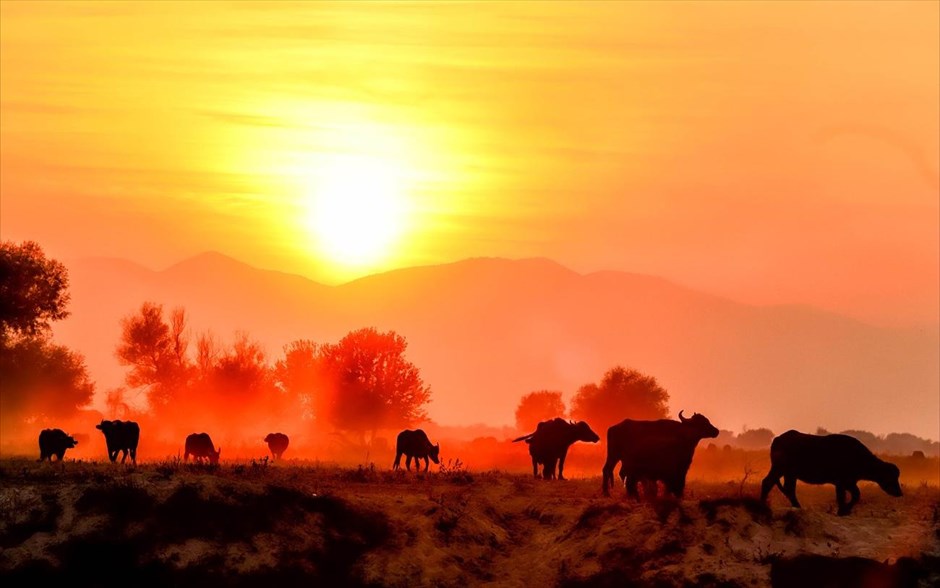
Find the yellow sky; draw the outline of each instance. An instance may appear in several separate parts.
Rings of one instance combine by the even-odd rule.
[[[2,2],[0,25],[0,230],[4,239],[36,239],[57,257],[118,256],[158,269],[204,250],[219,251],[261,267],[299,273],[330,284],[382,269],[480,256],[551,257],[579,271],[618,269],[660,275],[697,288],[756,303],[808,303],[888,325],[940,321],[940,4],[933,2],[381,3],[158,3]],[[400,201],[398,226],[375,259],[349,267],[326,253],[317,228],[315,196],[334,183],[335,170],[361,167],[365,178],[392,177]]]

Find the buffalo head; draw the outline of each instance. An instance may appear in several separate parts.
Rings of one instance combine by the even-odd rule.
[[[697,438],[716,438],[719,434],[719,430],[711,424],[709,420],[703,415],[694,412],[692,417],[686,418],[683,414],[684,410],[679,412],[679,419]]]
[[[215,452],[210,450],[208,456],[210,463],[214,465],[218,463],[220,458],[221,450],[220,446]]]
[[[596,443],[601,439],[590,427],[586,421],[580,421],[576,423],[570,423],[575,433],[575,440],[586,442]]]
[[[879,465],[877,473],[877,477],[874,481],[889,495],[895,497],[901,497],[903,494],[899,483],[900,469],[894,464],[885,462]]]
[[[439,443],[430,448],[428,455],[431,460],[436,464],[440,464],[439,457],[440,445]]]

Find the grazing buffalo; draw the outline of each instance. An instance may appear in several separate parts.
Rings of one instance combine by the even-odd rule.
[[[793,507],[800,508],[795,492],[797,480],[812,484],[835,484],[839,516],[849,515],[861,495],[857,483],[861,479],[875,482],[888,494],[895,497],[903,496],[899,482],[900,471],[896,465],[880,460],[858,439],[844,434],[813,435],[790,430],[774,438],[771,447],[771,470],[762,482],[761,499],[764,503],[775,484],[790,501]],[[845,491],[851,494],[851,502],[845,503]],[[780,477],[784,477],[784,484],[780,484]]]
[[[38,461],[41,462],[47,459],[51,462],[54,455],[58,461],[62,461],[66,450],[75,447],[79,442],[60,429],[45,429],[41,431],[38,439],[40,451],[40,457]]]
[[[678,498],[683,496],[687,473],[698,442],[704,438],[716,438],[719,432],[706,417],[697,413],[687,419],[680,410],[678,421],[664,419],[649,421],[627,419],[609,428],[607,434],[607,459],[603,469],[603,494],[608,495],[613,482],[613,471],[617,462],[621,462],[620,477],[625,483],[628,496],[638,499],[637,484],[642,481],[648,491],[655,486],[655,482],[662,481],[666,490]]]
[[[188,461],[191,454],[194,458],[194,461],[199,462],[206,460],[211,464],[217,464],[219,460],[221,449],[216,450],[208,434],[204,433],[194,433],[187,436],[185,443],[184,457],[184,461]]]
[[[421,429],[416,430],[404,430],[397,436],[396,455],[393,469],[400,469],[400,463],[403,453],[406,457],[406,467],[410,472],[411,461],[414,459],[416,470],[420,470],[419,459],[424,459],[425,463],[425,472],[429,467],[429,459],[439,465],[439,452],[440,448],[439,444],[432,445],[425,432]]]
[[[276,460],[281,459],[289,444],[289,439],[287,435],[279,432],[277,433],[270,433],[263,439],[268,445],[274,459]]]
[[[109,420],[103,420],[95,427],[104,433],[110,462],[114,463],[119,452],[123,452],[121,463],[125,463],[128,453],[135,465],[140,432],[138,423],[133,421]]]
[[[600,438],[589,426],[586,422],[580,421],[576,423],[559,418],[541,422],[537,426],[536,431],[513,440],[513,442],[524,441],[529,445],[529,452],[532,459],[533,473],[534,477],[539,478],[538,466],[543,465],[542,477],[547,480],[555,478],[556,463],[558,468],[557,478],[564,481],[563,469],[568,450],[577,441],[596,443]]]
[[[808,586],[816,586],[828,588],[915,588],[925,574],[922,565],[915,559],[908,557],[901,557],[893,564],[862,557],[835,557],[811,554],[803,554],[788,558],[778,558],[771,563],[770,579],[772,588],[804,588]]]

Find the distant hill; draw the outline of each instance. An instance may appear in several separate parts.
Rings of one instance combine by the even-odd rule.
[[[264,343],[272,359],[280,357],[284,345],[297,338],[334,342],[352,329],[368,326],[397,331],[409,340],[408,357],[419,366],[434,395],[428,412],[436,422],[451,425],[510,425],[519,396],[536,389],[563,390],[566,402],[580,385],[599,380],[605,371],[618,363],[655,376],[671,395],[670,408],[704,413],[720,428],[740,431],[743,426],[765,426],[778,433],[790,428],[866,429],[879,433],[902,431],[936,439],[940,425],[940,329],[895,329],[872,326],[845,317],[802,306],[755,307],[698,292],[652,276],[620,272],[576,273],[550,260],[478,258],[443,265],[409,268],[370,276],[337,286],[328,286],[294,275],[258,269],[217,253],[205,253],[158,272],[118,259],[88,259],[69,262],[72,316],[55,327],[57,339],[83,352],[100,391],[119,384],[124,373],[113,356],[122,318],[148,300],[187,308],[194,332],[210,329],[226,341],[239,329]]]

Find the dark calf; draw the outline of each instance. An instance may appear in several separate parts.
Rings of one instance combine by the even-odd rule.
[[[39,462],[46,460],[52,461],[54,455],[58,461],[62,461],[66,450],[75,447],[78,443],[73,437],[68,435],[60,429],[44,429],[40,434],[38,439],[40,451],[40,455]]]
[[[406,468],[410,471],[412,458],[415,462],[416,470],[420,470],[418,459],[423,459],[425,463],[424,471],[427,471],[429,467],[429,460],[439,465],[439,444],[432,445],[425,432],[421,429],[415,430],[405,430],[400,433],[397,438],[395,463],[394,461],[393,469],[400,469],[400,463],[402,455],[406,455]]]

